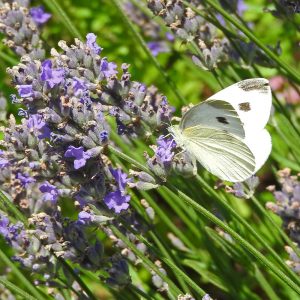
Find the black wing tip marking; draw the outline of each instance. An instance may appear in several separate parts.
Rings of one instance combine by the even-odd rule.
[[[256,90],[263,93],[268,93],[270,88],[269,87],[269,83],[264,79],[247,79],[242,81],[237,84],[239,88],[246,92]]]
[[[220,116],[222,117],[216,117],[216,118],[219,123],[226,124],[226,125],[229,124],[228,120],[224,117]]]

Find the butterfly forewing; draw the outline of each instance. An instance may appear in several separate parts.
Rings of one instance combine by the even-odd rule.
[[[269,119],[272,101],[271,91],[268,80],[263,78],[256,78],[252,79],[247,79],[239,82],[230,86],[211,96],[208,100],[215,99],[222,100],[232,105],[237,112],[243,125],[246,134],[246,136],[248,132],[254,132],[265,127]]]
[[[203,102],[193,107],[184,115],[180,124],[180,129],[183,130],[191,127],[198,126],[202,126],[227,131],[225,132],[231,133],[241,138],[245,138],[245,133],[243,127],[243,125],[236,111],[231,104],[225,101],[221,100],[216,100],[212,99]]]
[[[209,171],[221,179],[233,182],[238,182],[243,181],[251,176],[255,170],[255,161],[254,156],[251,151],[245,143],[237,137],[227,132],[211,128],[200,126],[194,126],[183,130],[182,134],[187,151],[192,155]]]

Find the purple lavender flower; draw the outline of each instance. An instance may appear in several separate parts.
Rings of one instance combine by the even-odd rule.
[[[39,189],[43,194],[43,200],[45,201],[49,201],[55,204],[57,201],[59,195],[58,190],[55,186],[51,184],[47,181],[39,187]]]
[[[1,214],[0,217],[0,233],[4,238],[8,238],[7,237],[9,233],[8,224],[9,226],[9,219],[5,216]]]
[[[174,139],[165,139],[164,136],[160,136],[157,141],[157,144],[158,146],[155,152],[155,155],[157,159],[157,161],[163,165],[171,163],[174,153],[172,150],[176,147],[176,143]]]
[[[30,115],[29,119],[27,121],[27,126],[29,130],[30,128],[33,132],[39,134],[37,135],[39,139],[48,138],[50,138],[50,133],[51,133],[50,129],[46,123],[43,119],[41,115],[37,114],[32,114],[34,115]]]
[[[87,225],[91,222],[93,221],[93,215],[90,213],[85,211],[81,211],[78,215],[78,223],[83,225]]]
[[[106,58],[102,58],[100,65],[100,70],[106,78],[108,78],[117,74],[119,72],[116,70],[117,66],[116,64],[112,62],[108,62]]]
[[[0,167],[1,169],[9,166],[9,161],[7,159],[3,158],[0,157]]]
[[[122,195],[124,194],[127,183],[131,181],[131,179],[129,178],[127,178],[127,174],[122,172],[120,168],[116,169],[110,168],[110,171],[113,176],[115,179],[118,185],[118,189],[121,191]]]
[[[101,132],[100,135],[100,139],[102,143],[105,143],[108,139],[109,134],[107,134],[109,133],[105,130]]]
[[[113,209],[117,214],[124,210],[128,209],[129,206],[128,202],[130,201],[130,196],[128,195],[123,195],[121,191],[120,190],[116,190],[118,191],[108,193],[104,198],[104,201],[106,205],[107,205],[109,209]]]
[[[34,96],[34,94],[33,90],[32,85],[19,85],[18,88],[18,92],[21,97],[30,97]]]
[[[50,88],[53,88],[54,86],[63,82],[65,77],[65,70],[62,68],[53,69],[52,66],[52,61],[48,59],[43,62],[42,65],[41,80],[47,82]]]
[[[81,79],[75,77],[73,80],[73,88],[75,92],[75,96],[77,96],[84,91],[87,90],[87,87],[84,81]]]
[[[86,45],[92,50],[92,52],[99,55],[101,53],[102,49],[97,43],[96,40],[97,37],[96,36],[94,33],[88,33],[86,37],[87,39]]]
[[[30,14],[32,18],[37,25],[41,25],[45,23],[51,18],[51,14],[50,13],[46,13],[43,6],[38,6],[40,7],[32,7],[30,10]]]
[[[83,147],[79,147],[69,146],[64,156],[68,158],[75,158],[74,163],[74,167],[76,170],[84,166],[85,166],[87,160],[91,157],[88,153],[89,152],[85,152]]]
[[[29,184],[36,182],[36,179],[35,179],[27,174],[25,173],[23,174],[19,172],[18,174],[17,172],[16,178],[19,179],[23,187],[27,188]]]
[[[160,53],[165,53],[170,51],[170,49],[166,42],[164,41],[152,41],[147,43],[149,49],[153,55],[153,56],[157,56]]]

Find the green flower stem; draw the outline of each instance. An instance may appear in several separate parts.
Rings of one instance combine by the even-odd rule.
[[[141,190],[141,194],[146,200],[169,229],[183,242],[186,246],[192,250],[196,248],[195,247],[190,241],[184,234],[184,233],[179,230],[165,213],[162,209],[159,208],[159,207],[151,197],[146,192],[142,192]]]
[[[270,300],[281,300],[277,295],[276,293],[265,277],[264,275],[257,266],[256,264],[255,266],[255,272],[254,270],[257,280],[257,281],[260,285],[262,289],[263,289]]]
[[[120,0],[112,0],[112,1],[118,10],[120,14],[131,31],[133,35],[138,42],[141,46],[153,64],[161,74],[170,88],[178,99],[179,99],[181,103],[185,103],[186,101],[184,97],[181,94],[175,84],[169,76],[163,69],[163,68],[155,57],[154,57],[149,49],[146,44],[143,38],[133,25],[131,21],[123,10],[120,4]]]
[[[147,193],[143,192],[142,191],[142,195],[154,210],[157,215],[159,215],[161,220],[165,223],[165,225],[181,239],[190,247],[195,247],[190,242],[182,233],[171,221],[167,215],[161,210]],[[157,233],[155,235],[152,230],[149,233],[155,243],[160,250],[162,254],[170,260],[176,260],[176,264],[180,265],[180,260],[179,262],[173,254],[172,257],[166,249],[166,247],[162,241],[158,236]],[[135,200],[132,204],[135,209],[141,213],[140,207],[140,203],[138,201],[138,197],[131,191],[132,200]],[[175,272],[174,274],[184,291],[189,292],[186,285],[182,278],[178,276]],[[118,157],[114,157],[114,161],[115,161],[121,165],[122,169],[126,169],[124,165],[120,162]],[[132,229],[123,222],[123,224],[128,230],[132,232]],[[157,257],[161,259],[161,255],[158,254]],[[145,242],[144,238],[140,237],[140,241],[142,238]],[[132,233],[137,234],[136,231]]]
[[[194,212],[191,208],[187,208],[181,200],[181,199],[176,196],[172,195],[170,195],[170,193],[160,190],[158,192],[173,210],[176,214],[186,225],[189,228],[193,234],[195,238],[199,239],[201,235],[199,229],[199,227],[194,223],[199,221],[199,217],[196,220]]]
[[[26,226],[28,222],[24,215],[19,210],[7,196],[0,190],[0,200],[1,202],[14,217],[19,221],[20,221],[25,224]]]
[[[38,298],[33,297],[24,291],[20,288],[9,281],[5,279],[2,277],[0,277],[0,284],[4,285],[4,286],[12,292],[16,294],[16,295],[20,295],[23,299],[34,300],[38,300]]]
[[[213,0],[205,0],[206,4],[207,3],[212,7],[226,19],[238,29],[242,32],[253,42],[260,48],[271,58],[292,78],[295,82],[300,83],[300,74],[294,69],[288,65],[283,61],[276,55],[267,47],[249,30],[246,27],[239,23],[239,21],[228,13]],[[201,11],[187,1],[183,0],[183,3],[194,11],[198,13],[201,13]]]
[[[270,252],[273,257],[277,262],[282,269],[283,270],[300,286],[300,279],[287,265],[281,258],[273,249],[273,248],[269,246],[267,242],[249,225],[247,221],[242,218],[230,205],[224,200],[222,195],[218,195],[215,190],[208,185],[205,180],[204,180],[198,175],[196,175],[196,178],[200,185],[204,187],[219,203],[247,229],[261,244],[262,245]]]
[[[181,293],[182,293],[176,285],[170,280],[168,276],[164,275],[155,264],[154,264],[140,251],[136,248],[124,234],[120,232],[120,230],[113,226],[110,227],[114,234],[124,242],[128,248],[129,248],[133,251],[136,256],[138,256],[147,267],[157,273],[157,275],[163,279],[169,286],[170,290],[170,297],[171,299],[175,299],[175,297]]]
[[[152,300],[152,298],[140,289],[134,285],[132,284],[130,284],[129,287],[130,289],[138,295],[139,295],[144,298],[148,300]]]
[[[256,207],[265,217],[270,223],[274,229],[278,232],[286,244],[288,244],[295,252],[298,256],[299,258],[300,256],[300,250],[288,236],[282,229],[282,228],[278,226],[278,225],[272,218],[269,214],[268,212],[261,204],[255,196],[253,196],[250,198]]]
[[[82,279],[74,270],[63,258],[59,257],[56,256],[56,257],[58,260],[70,274],[78,283],[81,287],[86,293],[88,295],[89,299],[93,300],[97,300],[97,297],[93,294],[85,283]]]
[[[165,256],[164,261],[168,260],[168,265],[173,271],[173,273],[176,277],[182,288],[185,294],[186,293],[190,293],[190,292],[186,284],[185,285],[185,281],[177,270],[174,271],[174,268],[172,268],[172,265],[176,265],[174,263],[177,265],[181,265],[180,258],[179,260],[176,256],[171,254],[173,253],[169,251],[165,248],[167,247],[159,237],[158,236],[156,231],[155,233],[150,231],[149,234],[151,238],[155,243],[161,252],[162,254],[163,255],[158,257],[160,258]],[[179,269],[181,273],[182,271],[182,270],[178,268],[176,269]],[[172,258],[171,255],[173,256]]]
[[[171,262],[170,255],[166,255],[168,256],[166,258],[163,253],[157,250],[157,248],[154,248],[152,244],[143,236],[141,234],[135,233],[139,240],[143,242],[155,255],[171,269],[173,270],[176,277],[180,276],[188,285],[201,295],[204,293],[205,295],[205,291],[204,291],[191,279],[186,275],[184,276],[181,274],[186,274],[177,266],[175,270],[174,266],[176,266],[172,260]]]
[[[16,65],[20,62],[18,61],[13,57],[1,51],[0,52],[0,58],[4,60],[2,61],[6,61],[9,65]]]
[[[300,295],[300,284],[298,285],[263,255],[259,251],[232,229],[227,225],[207,210],[181,191],[175,187],[169,184],[165,184],[167,185],[160,188],[167,191],[172,191],[176,195],[181,198],[184,202],[193,208],[201,214],[206,218],[214,223],[222,229],[231,235],[241,246],[255,257],[259,261],[264,265],[270,269],[281,281],[289,286],[296,292]],[[269,246],[264,242],[264,244],[268,246],[268,250],[271,249],[273,254],[274,258],[278,257],[277,259],[280,264],[294,280],[298,283],[299,279],[282,261],[278,254]],[[132,163],[138,167],[139,163],[135,163],[133,159],[129,157],[124,153],[120,153],[120,157],[128,162]],[[118,156],[119,151],[110,146],[109,149]],[[147,167],[142,166],[144,171],[147,172]]]
[[[236,240],[241,246],[255,257],[259,261],[264,265],[270,269],[281,281],[289,286],[296,292],[300,295],[300,286],[296,284],[292,280],[270,261],[263,255],[253,246],[227,225],[218,218],[196,202],[188,196],[172,185],[168,184],[167,186],[162,187],[162,189],[167,189],[171,190],[174,194],[178,195],[186,204],[192,207],[206,218],[218,226],[232,236],[232,238]]]
[[[168,259],[164,259],[164,260],[169,266],[173,271],[175,273],[184,279],[188,285],[192,288],[202,297],[207,293],[202,289],[188,276],[179,268],[175,265]]]
[[[4,264],[5,266],[9,267],[18,279],[19,279],[21,285],[22,283],[26,288],[32,295],[38,299],[50,299],[47,297],[42,295],[40,291],[29,281],[12,261],[8,258],[4,252],[0,249],[0,259]]]
[[[68,30],[72,36],[80,39],[83,40],[83,38],[82,36],[66,13],[57,0],[44,0],[45,5],[48,6],[51,11],[60,17],[65,26]]]

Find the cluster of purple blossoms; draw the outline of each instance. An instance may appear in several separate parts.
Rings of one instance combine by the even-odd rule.
[[[275,213],[280,216],[283,222],[283,228],[288,232],[291,239],[299,245],[300,245],[300,218],[299,214],[300,204],[300,184],[298,176],[293,176],[290,169],[287,168],[280,171],[278,171],[279,181],[281,185],[281,190],[276,190],[275,186],[269,186],[268,190],[272,192],[275,198],[276,202],[269,202],[266,204],[267,208],[271,210]]]
[[[142,10],[130,1],[126,1],[123,6],[126,13],[133,23],[134,23],[141,29],[141,33],[146,37],[147,43],[149,49],[154,56],[156,56],[161,53],[170,52],[170,45],[174,40],[174,36],[169,32],[163,33],[161,26],[148,16],[141,11]]]
[[[269,186],[267,189],[272,192],[276,201],[275,203],[269,201],[266,205],[266,207],[278,215],[282,219],[283,223],[282,225],[284,229],[289,235],[291,239],[295,242],[295,246],[299,249],[300,241],[300,213],[299,215],[300,207],[300,188],[299,173],[297,176],[291,175],[291,170],[287,168],[282,170],[278,171],[279,182],[281,185],[281,190],[276,190],[275,186]],[[287,263],[296,273],[300,274],[300,259],[296,252],[290,247],[286,245],[285,249],[289,255],[289,259]]]
[[[131,139],[137,136],[146,137],[149,128],[159,132],[165,131],[165,124],[170,120],[173,108],[168,105],[166,98],[158,93],[157,89],[131,80],[128,65],[123,64],[119,70],[116,64],[101,56],[102,48],[97,44],[95,34],[89,33],[85,43],[75,39],[75,45],[69,46],[63,41],[59,42],[61,50],[51,49],[51,59],[44,59],[45,52],[39,38],[39,26],[48,20],[50,16],[41,7],[29,10],[27,1],[12,2],[8,1],[1,8],[0,28],[6,36],[6,41],[17,54],[22,55],[20,64],[7,70],[19,94],[11,96],[12,102],[24,106],[18,111],[22,121],[18,125],[14,117],[10,116],[7,127],[0,127],[5,137],[0,142],[0,187],[28,219],[29,230],[27,224],[11,222],[1,211],[0,233],[16,251],[14,259],[36,276],[36,284],[45,284],[50,287],[57,287],[58,283],[55,279],[60,269],[65,267],[60,263],[59,258],[68,260],[90,270],[97,270],[106,268],[108,276],[105,280],[113,285],[124,286],[130,282],[127,260],[133,259],[128,248],[103,260],[103,244],[88,228],[92,227],[107,232],[110,225],[120,227],[119,216],[123,219],[132,218],[127,222],[138,226],[139,222],[129,209],[130,196],[127,191],[127,186],[135,183],[119,168],[114,168],[106,154],[112,131],[116,130],[125,143],[131,143]],[[162,149],[156,153],[161,159],[160,163],[166,168],[166,160],[171,159],[170,149]],[[24,21],[22,26],[14,28],[14,34],[9,34],[14,26],[8,22],[14,17]],[[150,219],[154,218],[154,210],[144,201],[143,205]],[[73,217],[67,216],[63,213],[65,204],[73,211]],[[133,234],[123,227],[123,233],[129,237]],[[145,245],[139,246],[138,241],[136,246],[147,251]],[[149,174],[147,180],[154,180]]]
[[[51,18],[51,14],[44,12],[43,7],[34,7],[29,10],[29,0],[0,0],[0,32],[6,36],[3,42],[17,54],[20,56],[27,54],[34,59],[43,59],[45,55],[45,51],[43,48],[43,44],[40,38],[40,27]]]
[[[186,43],[193,43],[197,48],[197,52],[202,54],[192,55],[193,62],[202,69],[207,70],[211,70],[225,64],[229,61],[239,63],[243,62],[249,65],[254,63],[272,68],[274,64],[253,42],[245,42],[243,36],[238,33],[236,37],[231,37],[230,41],[219,32],[216,26],[210,23],[201,16],[195,13],[192,9],[188,7],[180,0],[169,1],[163,0],[148,0],[148,6],[154,15],[161,17],[165,23],[167,27],[169,27],[176,37],[182,40]],[[241,16],[246,7],[243,1],[234,1],[220,0],[220,4],[226,9],[231,12],[235,12]],[[205,11],[205,6],[201,0],[190,0],[189,2],[200,10]],[[215,16],[222,26],[226,25],[223,17],[216,13]],[[279,55],[281,51],[279,45],[273,49]],[[248,56],[241,55],[246,52]]]

